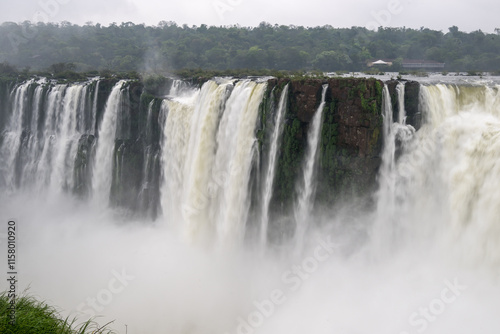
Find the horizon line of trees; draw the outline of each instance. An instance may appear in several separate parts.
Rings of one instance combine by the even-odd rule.
[[[91,23],[81,26],[68,23],[33,23],[26,21],[20,24],[8,22],[0,25],[0,63],[9,64],[15,68],[27,70],[48,70],[55,64],[74,64],[73,70],[82,72],[94,70],[134,71],[164,74],[187,69],[222,70],[246,69],[253,70],[275,70],[359,71],[366,70],[368,61],[378,59],[395,59],[394,65],[386,70],[400,71],[402,59],[417,59],[432,60],[445,63],[445,71],[500,71],[500,29],[489,35],[480,30],[468,33],[460,31],[456,26],[450,27],[446,33],[425,28],[418,29],[404,28],[380,28],[374,32],[363,27],[335,28],[328,26],[308,28],[300,26],[272,25],[263,21],[258,27],[223,26],[179,26],[174,22],[161,21],[157,26],[147,26],[130,22],[105,26]]]

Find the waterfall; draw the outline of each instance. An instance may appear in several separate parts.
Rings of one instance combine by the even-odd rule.
[[[462,261],[500,263],[498,240],[500,233],[497,222],[500,212],[496,203],[500,203],[500,196],[496,188],[496,179],[500,173],[500,166],[497,162],[500,157],[500,95],[498,86],[462,86],[438,84],[421,86],[420,103],[425,121],[421,129],[417,132],[401,123],[394,123],[390,127],[390,107],[388,90],[384,88],[384,139],[383,160],[379,176],[380,189],[378,193],[377,214],[373,237],[381,254],[388,254],[397,247],[406,246],[411,242],[424,242],[423,248],[434,239],[437,245],[457,251]],[[402,139],[403,150],[400,157],[395,156],[395,143],[398,136]]]
[[[296,243],[299,250],[302,246],[304,237],[308,227],[312,209],[314,195],[316,187],[315,169],[317,164],[317,153],[320,140],[323,110],[324,110],[326,93],[329,85],[323,85],[322,92],[321,102],[310,124],[310,128],[308,134],[306,154],[303,166],[302,177],[297,185],[297,189],[298,197],[294,214],[296,222],[296,231],[295,235]]]
[[[438,224],[437,228],[427,223],[416,233],[431,235],[437,231],[443,231],[442,235],[449,243],[451,247],[457,247],[457,240],[462,241],[458,250],[462,259],[474,262],[480,259],[500,263],[500,251],[497,240],[500,236],[498,221],[500,197],[497,186],[497,179],[500,174],[500,122],[499,87],[483,87],[444,85],[422,87],[422,97],[427,123],[401,167],[405,178],[415,183],[414,187],[406,189],[409,198],[423,197],[411,211],[411,216],[415,215],[417,210],[428,215],[433,214],[432,223]],[[433,170],[432,175],[425,175],[423,170]]]
[[[2,159],[0,163],[3,178],[2,182],[8,189],[13,189],[17,186],[18,182],[16,173],[20,147],[21,145],[23,133],[23,117],[28,100],[29,88],[33,81],[27,81],[27,82],[18,86],[11,94],[13,97],[13,101],[11,107],[12,112],[6,128],[2,145],[0,152]]]
[[[55,160],[56,149],[58,134],[60,130],[59,126],[61,117],[60,113],[66,87],[65,85],[56,85],[49,90],[47,98],[47,105],[45,113],[45,120],[43,128],[43,137],[41,149],[41,155],[37,165],[37,171],[38,181],[36,185],[39,191],[43,190],[51,182],[52,168],[53,161]]]
[[[184,94],[188,94],[189,96],[188,86],[189,88],[188,84],[185,81],[176,79],[177,80],[173,80],[170,90],[168,94],[171,97],[179,97],[183,95]]]
[[[217,143],[218,147],[215,158],[214,176],[218,177],[225,175],[226,179],[215,198],[216,202],[213,207],[212,216],[216,216],[216,223],[217,239],[224,244],[239,243],[243,238],[249,206],[248,188],[251,165],[256,147],[255,128],[260,104],[268,83],[258,83],[248,80],[237,83],[231,95],[226,102],[226,107],[222,117],[217,136]]]
[[[93,100],[91,112],[90,125],[91,126],[90,130],[90,134],[94,135],[95,136],[96,135],[97,117],[97,108],[99,88],[100,84],[100,80],[97,80],[96,87],[95,87]]]
[[[99,127],[95,161],[92,176],[93,174],[92,185],[95,203],[106,206],[109,201],[109,197],[112,177],[113,157],[113,151],[115,146],[115,142],[118,116],[120,112],[122,95],[122,87],[126,81],[120,80],[113,88],[107,100],[102,121]]]
[[[397,120],[399,124],[405,124],[406,122],[405,100],[405,85],[402,81],[396,86],[396,90],[398,94],[398,105],[399,109],[398,114],[398,120]]]
[[[61,108],[57,117],[59,121],[57,125],[57,139],[55,143],[52,168],[51,178],[50,176],[52,192],[56,192],[65,189],[71,189],[73,186],[73,180],[72,180],[74,165],[74,160],[79,139],[81,135],[78,128],[78,117],[85,111],[78,108],[80,99],[82,98],[82,92],[86,91],[82,85],[77,85],[66,88]]]
[[[206,241],[211,238],[218,239],[222,243],[237,243],[243,238],[248,210],[248,186],[252,159],[256,141],[254,133],[259,108],[266,86],[246,79],[235,84],[233,79],[221,82],[207,81],[199,91],[192,91],[192,96],[179,98],[167,101],[168,113],[164,130],[164,141],[162,147],[164,167],[164,185],[162,191],[162,206],[167,219],[177,225],[187,239]]]
[[[227,83],[219,85],[212,81],[210,81],[203,85],[198,97],[198,101],[194,109],[190,127],[190,136],[187,149],[183,187],[183,205],[185,222],[188,233],[191,237],[195,237],[199,233],[205,234],[210,232],[204,230],[208,227],[206,218],[208,217],[212,192],[217,191],[212,183],[213,168],[215,160],[214,152],[216,152],[217,146],[216,137],[217,129],[224,104],[227,98],[226,91],[232,87],[232,83]]]
[[[267,239],[269,215],[269,207],[272,195],[276,169],[276,164],[279,152],[279,145],[283,129],[283,118],[286,112],[288,93],[289,85],[286,85],[281,94],[274,122],[274,129],[271,138],[271,146],[269,150],[269,155],[262,196],[262,207],[260,233],[260,241],[263,247],[267,243]]]
[[[103,317],[102,325],[116,318],[113,329],[131,333],[371,333],[473,333],[484,328],[498,334],[500,247],[500,87],[490,82],[472,85],[440,84],[407,82],[382,86],[380,81],[353,78],[329,79],[319,92],[322,79],[290,80],[283,78],[236,79],[218,78],[188,89],[160,91],[153,98],[147,86],[140,96],[141,82],[109,79],[76,83],[39,79],[2,86],[9,94],[1,94],[0,169],[0,220],[17,224],[22,264],[18,282],[19,291],[30,285],[35,295],[51,301],[70,315]],[[358,189],[372,189],[378,184],[377,191],[355,197]],[[1,230],[0,243],[7,242],[7,230]],[[355,189],[361,183],[374,181],[378,183]]]
[[[41,105],[43,90],[44,90],[42,85],[38,85],[35,89],[33,96],[31,121],[29,128],[28,142],[25,157],[28,159],[22,164],[21,181],[21,187],[27,187],[36,182],[36,174],[37,162],[39,154],[40,136],[38,123],[41,116],[43,115],[42,110],[43,106]]]
[[[106,207],[115,193],[120,198],[112,205],[142,212],[177,230],[190,241],[226,245],[242,243],[250,224],[258,231],[257,239],[265,248],[280,151],[284,139],[282,135],[291,86],[284,86],[268,126],[269,145],[263,152],[265,164],[261,173],[252,174],[258,159],[257,122],[261,104],[268,99],[267,82],[263,80],[218,79],[205,82],[200,88],[181,89],[182,83],[175,83],[167,99],[157,98],[143,108],[145,114],[135,115],[125,81],[120,81],[112,87],[102,114],[102,120],[98,121],[99,88],[105,85],[100,80],[81,83],[60,84],[43,79],[30,80],[13,86],[4,104],[11,106],[1,136],[0,183],[2,188],[11,191],[33,190],[50,196],[71,193],[89,195],[93,203]],[[497,123],[500,116],[499,86],[430,84],[421,85],[419,102],[424,124],[418,131],[406,123],[405,84],[399,82],[392,93],[399,101],[392,101],[388,85],[382,89],[383,143],[378,179],[379,189],[374,195],[376,207],[369,233],[378,255],[388,254],[415,235],[449,238],[468,235],[484,240],[482,250],[475,249],[475,256],[495,259],[493,242],[496,232],[493,223],[496,211],[488,207],[497,197],[489,186],[495,184]],[[319,144],[327,89],[326,84],[322,90],[320,105],[308,127],[305,153],[299,175],[292,183],[296,188],[294,215],[296,226],[295,241],[300,249],[308,230],[315,194]],[[250,211],[251,198],[255,198],[255,207]],[[125,186],[114,188],[114,181]],[[393,113],[392,106],[397,106],[399,112]],[[128,208],[129,203],[138,203],[132,208]],[[97,135],[95,150],[93,134]],[[472,250],[465,258],[473,256]]]
[[[52,194],[73,190],[74,185],[74,163],[80,137],[86,132],[85,115],[88,108],[89,84],[48,84],[45,78],[37,81],[31,80],[15,88],[11,95],[11,108],[12,112],[4,134],[4,138],[0,152],[3,162],[0,163],[0,175],[4,185],[10,189],[25,188],[34,189],[39,192],[47,191]]]
[[[158,196],[155,191],[160,180],[157,178],[160,154],[153,140],[153,127],[156,121],[159,122],[159,120],[154,121],[153,114],[153,108],[155,104],[154,99],[148,105],[146,122],[145,137],[145,146],[143,157],[144,162],[143,163],[141,177],[141,187],[138,196],[141,210],[148,213],[151,217],[155,217],[156,214],[155,209],[155,204]]]
[[[379,180],[379,189],[376,195],[377,199],[377,209],[375,223],[373,233],[373,239],[378,253],[375,255],[380,255],[390,251],[392,247],[391,245],[397,238],[398,232],[400,228],[399,221],[400,217],[396,216],[397,199],[399,190],[397,186],[398,176],[396,156],[397,143],[400,139],[400,146],[412,139],[415,129],[410,125],[406,125],[406,115],[404,105],[404,84],[399,83],[396,88],[399,108],[398,119],[394,122],[393,115],[392,104],[388,86],[384,85],[382,102],[383,108],[382,112],[383,120],[383,134],[384,142],[382,152],[382,162],[378,176]]]

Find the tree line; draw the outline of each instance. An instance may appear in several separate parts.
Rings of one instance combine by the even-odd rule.
[[[7,71],[9,65],[19,71],[42,70],[55,71],[54,65],[70,64],[71,69],[82,72],[94,70],[133,71],[167,74],[177,70],[195,69],[214,70],[228,70],[243,69],[254,70],[359,71],[366,70],[368,61],[379,59],[395,59],[393,67],[387,70],[401,70],[401,59],[424,59],[446,63],[445,71],[500,71],[500,36],[497,32],[488,34],[480,30],[468,33],[460,31],[455,25],[446,32],[427,29],[393,28],[380,27],[376,32],[363,27],[337,28],[330,26],[313,27],[274,25],[264,22],[256,27],[224,26],[180,26],[173,22],[162,21],[157,26],[148,26],[129,22],[104,26],[90,22],[82,26],[72,24],[68,22],[56,23],[32,23],[28,21],[22,23],[7,22],[0,25],[0,62]]]

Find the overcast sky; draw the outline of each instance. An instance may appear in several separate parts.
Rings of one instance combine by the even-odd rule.
[[[491,33],[496,27],[500,27],[500,2],[488,0],[351,0],[336,1],[316,0],[297,1],[293,0],[75,0],[0,0],[0,22],[9,21],[20,22],[27,20],[31,21],[56,22],[67,21],[78,24],[84,24],[89,21],[106,25],[112,22],[120,23],[129,21],[139,24],[155,25],[162,21],[174,21],[178,24],[198,25],[203,24],[219,26],[237,24],[244,26],[255,26],[264,21],[273,24],[299,25],[312,27],[326,25],[337,27],[363,26],[372,29],[378,26],[421,28],[426,27],[446,32],[450,26],[456,25],[463,31],[471,31],[480,30]]]

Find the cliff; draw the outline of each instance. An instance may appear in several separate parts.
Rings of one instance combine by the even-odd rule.
[[[383,83],[374,79],[333,78],[326,80],[306,79],[302,80],[272,79],[268,81],[268,99],[278,99],[283,87],[289,83],[288,104],[271,205],[273,220],[279,221],[282,217],[290,214],[294,201],[294,192],[301,169],[306,147],[308,129],[312,118],[320,105],[322,86],[328,84],[323,115],[317,175],[317,188],[315,202],[316,207],[335,205],[338,201],[372,193],[376,187],[376,175],[381,162],[382,132],[382,91]],[[261,157],[267,149],[265,140],[261,139]],[[265,132],[265,122],[261,122],[257,130]],[[269,108],[263,107],[262,116],[269,112]]]

